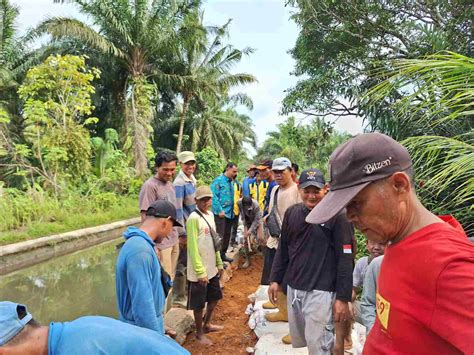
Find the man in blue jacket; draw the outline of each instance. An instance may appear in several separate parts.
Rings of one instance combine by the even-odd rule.
[[[10,355],[17,354],[39,354],[43,355],[105,354],[117,355],[126,354],[159,354],[166,355],[170,354],[185,355],[190,353],[174,341],[164,335],[160,335],[153,331],[121,322],[111,318],[99,316],[85,316],[70,322],[52,322],[47,326],[43,326],[33,319],[26,306],[12,302],[4,301],[0,303],[0,354]]]
[[[171,233],[173,226],[183,227],[176,219],[176,208],[171,202],[164,200],[158,200],[151,205],[146,212],[146,217],[139,228],[129,227],[124,234],[126,241],[119,254],[116,266],[116,289],[119,314],[119,319],[124,322],[153,330],[160,334],[164,334],[163,314],[166,296],[161,281],[161,267],[154,248],[155,244],[160,242]]]
[[[221,260],[224,261],[230,262],[234,261],[226,256],[226,252],[229,245],[231,233],[232,223],[234,216],[234,188],[233,181],[237,175],[238,170],[236,165],[232,162],[228,162],[223,173],[214,179],[211,185],[211,189],[213,194],[212,207],[212,213],[213,211],[216,227],[216,231],[222,236],[223,240],[221,252]]]

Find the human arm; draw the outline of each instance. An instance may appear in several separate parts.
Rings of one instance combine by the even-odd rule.
[[[148,252],[141,252],[128,256],[126,260],[127,266],[126,270],[127,274],[127,282],[130,289],[131,305],[135,325],[157,331],[164,335],[163,322],[157,314],[155,307],[155,296],[153,291],[152,278],[152,266],[154,255]],[[158,304],[164,304],[164,292],[163,295],[163,300],[158,300]]]
[[[471,353],[474,348],[474,339],[473,335],[474,323],[474,313],[473,309],[474,295],[474,258],[471,253],[470,257],[459,258],[449,263],[439,275],[436,286],[436,299],[432,318],[429,326],[440,337],[463,353]]]
[[[203,278],[207,277],[206,270],[202,262],[201,255],[200,257],[198,246],[199,224],[199,220],[196,218],[190,217],[186,223],[187,235],[187,244],[188,256],[190,259],[192,267],[196,274],[198,278]]]
[[[224,211],[220,201],[221,196],[221,192],[220,179],[218,176],[212,183],[211,186],[211,190],[213,194],[212,203],[212,210],[215,215],[217,215],[221,216]]]
[[[175,192],[176,200],[176,211],[177,221],[181,223],[184,227],[184,205],[185,193],[186,193],[184,184],[180,180],[176,179],[174,183]],[[176,227],[177,232],[179,237],[186,237],[186,229],[183,227]]]
[[[354,230],[352,224],[347,219],[344,212],[337,216],[332,227],[332,233],[334,241],[336,264],[336,299],[346,302],[351,301],[352,297],[353,275],[352,268],[353,262],[352,241]]]
[[[367,335],[371,329],[375,322],[376,316],[376,299],[377,281],[383,257],[380,257],[373,260],[369,265],[367,269],[363,283],[362,295],[361,296],[360,308],[362,323],[366,328]]]
[[[257,230],[260,223],[261,217],[262,217],[262,213],[257,204],[255,207],[255,216],[249,229],[250,233],[253,234],[257,234]]]

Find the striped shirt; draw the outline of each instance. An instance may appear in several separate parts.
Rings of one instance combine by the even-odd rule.
[[[177,220],[184,226],[189,216],[196,208],[195,200],[196,182],[194,175],[192,175],[189,177],[181,170],[174,181],[174,185],[176,194]],[[177,227],[179,236],[185,236],[186,232],[185,228],[181,228]]]

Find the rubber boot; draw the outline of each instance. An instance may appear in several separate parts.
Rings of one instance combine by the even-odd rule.
[[[292,343],[291,335],[289,334],[286,335],[281,339],[284,344],[291,345]]]
[[[249,267],[250,265],[250,256],[248,251],[246,251],[246,253],[242,256],[244,256],[244,260],[245,260],[241,267],[243,269],[245,269]]]
[[[172,305],[175,307],[186,308],[187,304],[187,294],[186,290],[187,282],[186,271],[186,267],[180,264],[179,263],[177,269],[173,283],[173,288],[172,286],[173,291],[172,296],[173,294]]]
[[[278,312],[273,313],[269,313],[265,315],[266,319],[271,322],[276,322],[281,321],[288,322],[287,300],[286,296],[283,292],[279,291],[277,297],[277,304]]]
[[[265,309],[275,309],[278,307],[272,303],[273,302],[268,301],[261,306]]]

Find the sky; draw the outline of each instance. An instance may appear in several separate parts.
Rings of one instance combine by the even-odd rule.
[[[252,99],[254,103],[254,109],[250,112],[245,112],[253,119],[254,127],[259,145],[266,139],[266,133],[276,129],[276,125],[283,122],[287,116],[280,115],[281,103],[285,95],[284,91],[296,84],[298,78],[291,75],[295,62],[288,52],[294,45],[299,31],[297,26],[290,18],[293,9],[284,6],[284,0],[206,0],[204,4],[204,22],[208,25],[223,25],[228,19],[232,19],[229,29],[230,34],[228,41],[237,48],[251,47],[256,51],[249,56],[245,57],[232,71],[253,74],[259,81],[236,90],[246,92]],[[80,15],[73,4],[54,4],[52,0],[10,0],[20,7],[20,14],[17,21],[17,27],[21,33],[30,27],[34,26],[47,16],[63,16],[84,18]],[[335,122],[336,129],[354,134],[362,132],[362,123],[360,118],[350,117],[342,117]]]

